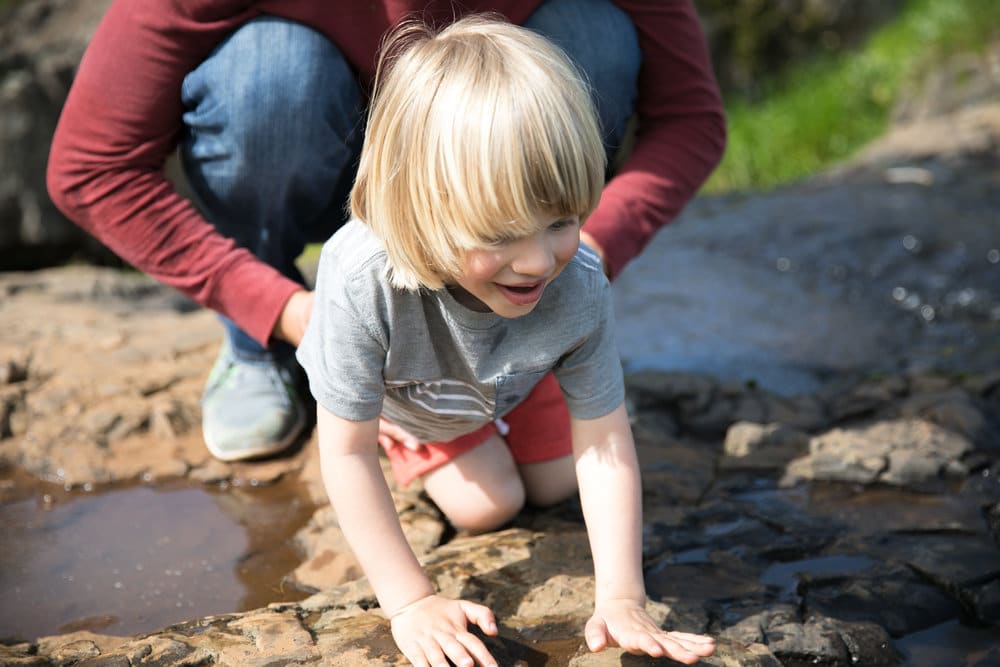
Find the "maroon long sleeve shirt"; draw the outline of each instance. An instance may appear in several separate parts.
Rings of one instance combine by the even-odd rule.
[[[301,287],[221,235],[165,178],[163,169],[167,157],[174,152],[182,129],[181,82],[229,32],[248,20],[262,14],[280,16],[309,25],[334,41],[367,86],[374,75],[377,48],[384,33],[402,18],[417,13],[440,23],[453,17],[452,1],[380,0],[335,3],[318,0],[116,0],[100,24],[82,60],[55,134],[48,167],[48,188],[55,203],[67,215],[129,263],[207,307],[225,314],[257,340],[266,344],[288,298]],[[636,25],[642,55],[637,106],[639,126],[635,149],[605,189],[599,205],[584,227],[601,247],[612,276],[640,252],[656,231],[676,216],[719,161],[726,141],[723,111],[703,35],[691,0],[615,0]],[[464,9],[497,11],[516,23],[524,22],[541,0],[463,0]]]

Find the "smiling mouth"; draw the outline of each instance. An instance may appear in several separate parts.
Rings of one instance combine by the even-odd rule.
[[[545,280],[526,285],[504,285],[497,283],[496,285],[499,291],[504,295],[507,300],[516,305],[528,305],[538,301],[546,285]]]

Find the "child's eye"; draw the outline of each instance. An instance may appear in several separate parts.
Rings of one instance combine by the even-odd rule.
[[[576,218],[564,218],[556,221],[550,224],[549,229],[553,231],[559,231],[568,227],[574,226],[578,223]]]
[[[496,248],[505,246],[515,241],[517,239],[513,236],[507,235],[502,235],[486,239],[484,242],[486,246]]]

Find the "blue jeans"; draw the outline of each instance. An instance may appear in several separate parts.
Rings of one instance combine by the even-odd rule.
[[[348,63],[335,45],[313,29],[284,19],[263,16],[247,23],[226,39],[199,67],[187,75],[182,85],[185,131],[180,143],[183,167],[201,210],[217,229],[287,276],[302,281],[294,262],[308,243],[326,241],[347,219],[346,205],[362,143],[366,101]],[[628,120],[634,108],[641,57],[635,29],[628,17],[608,0],[545,0],[523,25],[559,44],[586,74],[593,89],[609,156],[621,145]],[[236,356],[250,360],[291,354],[289,345],[274,345],[267,350],[223,316],[227,336]]]

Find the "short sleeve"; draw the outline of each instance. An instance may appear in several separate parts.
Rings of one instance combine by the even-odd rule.
[[[381,294],[372,272],[361,272],[348,276],[338,269],[334,255],[324,250],[318,271],[313,309],[307,329],[297,352],[297,358],[307,373],[311,392],[318,403],[335,415],[353,421],[363,421],[377,418],[381,412],[384,393],[383,369],[386,355],[387,337],[378,324],[378,300]]]
[[[624,401],[624,376],[614,336],[614,315],[611,287],[602,274],[594,290],[595,298],[592,304],[594,326],[589,335],[564,355],[553,370],[565,397],[569,411],[576,418],[591,419],[607,415]]]

